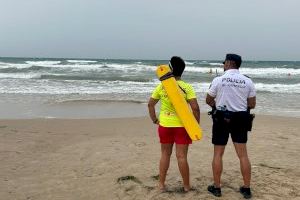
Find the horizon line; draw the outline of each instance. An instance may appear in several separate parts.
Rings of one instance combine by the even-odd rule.
[[[101,58],[83,57],[42,57],[36,56],[38,57],[20,56],[22,57],[14,56],[0,56],[0,59],[11,58],[27,59],[25,58],[32,59],[77,59],[84,60],[88,59],[95,60],[137,60],[156,61],[161,61],[159,60],[165,61],[170,59],[159,59],[147,58],[149,59],[141,58]],[[300,62],[300,60],[272,60],[265,59],[261,60],[242,60],[245,61],[249,61],[253,62],[258,61],[269,62],[267,61],[276,62]],[[183,60],[190,61],[195,61],[193,60],[202,61],[221,61],[225,59],[185,59]]]

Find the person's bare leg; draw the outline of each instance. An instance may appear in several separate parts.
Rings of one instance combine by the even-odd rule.
[[[188,147],[190,145],[184,144],[176,144],[176,155],[178,163],[179,170],[181,174],[183,181],[184,189],[185,191],[189,191],[190,189],[189,170],[189,167],[187,159]]]
[[[161,156],[159,168],[159,189],[164,190],[165,188],[165,181],[166,177],[170,162],[170,157],[172,153],[172,150],[173,144],[161,144]]]
[[[221,145],[214,145],[214,154],[212,164],[213,175],[214,179],[214,183],[215,187],[220,188],[221,182],[221,176],[223,168],[222,158],[225,150],[225,146]]]
[[[250,188],[251,174],[251,165],[248,157],[246,144],[244,143],[234,143],[234,146],[237,154],[240,161],[240,165],[241,173],[243,177],[244,185],[244,187],[249,188]]]

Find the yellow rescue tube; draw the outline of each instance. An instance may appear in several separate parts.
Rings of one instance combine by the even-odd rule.
[[[189,107],[174,77],[172,76],[170,67],[167,65],[159,65],[156,71],[156,73],[158,77],[162,82],[162,84],[167,94],[175,109],[177,114],[181,120],[187,132],[192,140],[200,140],[202,137],[202,130]]]

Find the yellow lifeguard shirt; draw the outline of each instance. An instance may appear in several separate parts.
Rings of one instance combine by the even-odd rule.
[[[163,87],[164,86],[160,83],[154,90],[151,97],[154,99],[161,100],[161,104],[159,118],[160,125],[164,127],[183,127],[183,125],[179,117],[178,117],[174,107],[169,99],[167,94]],[[192,86],[189,84],[181,80],[178,80],[177,82],[185,99],[188,100],[196,98],[196,95],[194,90]]]

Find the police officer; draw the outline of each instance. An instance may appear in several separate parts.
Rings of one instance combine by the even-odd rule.
[[[251,178],[251,165],[248,156],[246,147],[250,110],[254,108],[256,104],[256,92],[252,80],[244,75],[240,74],[239,69],[242,62],[241,56],[234,54],[227,54],[224,63],[224,75],[214,78],[207,94],[206,103],[214,109],[213,116],[212,141],[214,145],[214,154],[212,163],[212,167],[214,180],[214,184],[208,186],[208,191],[217,197],[221,196],[221,189],[220,181],[223,168],[222,163],[222,157],[230,134],[238,157],[240,161],[240,167],[243,178],[244,184],[240,189],[240,192],[244,198],[251,198],[250,182]]]

